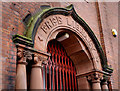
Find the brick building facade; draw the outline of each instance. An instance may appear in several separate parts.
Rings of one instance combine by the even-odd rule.
[[[112,29],[116,29],[118,32],[118,3],[116,2],[75,2],[39,2],[3,2],[1,3],[2,9],[1,7],[2,15],[2,25],[1,30],[2,36],[0,36],[0,40],[2,41],[0,44],[2,47],[0,52],[2,56],[1,57],[0,64],[2,65],[0,69],[0,89],[14,89],[16,85],[15,86],[16,82],[18,87],[20,89],[17,82],[16,81],[17,74],[16,70],[18,65],[17,61],[19,61],[19,51],[24,50],[22,49],[29,51],[32,55],[32,59],[30,60],[35,60],[36,54],[41,56],[42,55],[45,60],[49,60],[50,53],[47,53],[46,49],[46,45],[43,43],[48,43],[50,40],[60,38],[58,37],[63,35],[61,34],[68,33],[72,41],[66,40],[60,41],[69,56],[75,65],[77,72],[75,76],[74,75],[74,80],[76,77],[77,83],[76,88],[79,89],[90,89],[89,83],[87,83],[89,75],[96,74],[102,75],[108,74],[107,76],[107,80],[109,79],[108,84],[109,82],[109,89],[118,89],[118,36],[114,37],[112,34]],[[84,54],[78,51],[75,53],[79,53],[73,55],[71,51],[70,50],[74,51],[78,50],[83,51],[86,53],[85,55],[89,55],[91,59],[89,60],[93,60],[93,65],[94,63],[96,67],[93,73],[92,69],[93,70],[92,66],[90,67],[91,71],[92,72],[88,71],[90,65],[85,63],[88,61],[81,62],[84,60],[88,60]],[[92,41],[93,44],[88,44],[88,49],[85,46],[84,41],[79,43],[82,45],[77,44],[78,41],[76,36],[80,36],[82,40],[82,36],[87,38]],[[54,28],[55,26],[50,25],[50,19],[53,20],[56,18],[57,19],[56,28]],[[96,58],[92,57],[91,51],[89,49],[92,46],[93,49],[98,51],[93,53],[93,56],[96,56]],[[46,87],[47,83],[44,80],[40,83],[44,83],[42,88],[44,88],[49,89],[50,87]],[[31,83],[30,82],[29,80],[26,87],[29,87],[35,89],[33,84],[32,85],[27,85]],[[52,31],[50,34],[49,31],[50,31],[56,30],[55,29],[60,32],[57,32],[52,35]],[[48,33],[50,37],[51,36],[47,42],[47,35]],[[81,35],[79,35],[79,29],[82,30]],[[32,81],[34,81],[35,76],[32,76]],[[63,89],[64,87],[64,81],[62,81]],[[36,17],[39,17],[37,22],[36,20],[35,22]],[[104,69],[108,69],[109,67],[109,72]],[[73,45],[74,47],[71,47],[68,45]],[[46,22],[49,25],[45,26]],[[45,79],[44,74],[42,79]],[[80,58],[80,62],[79,62],[75,60],[79,60]],[[78,62],[80,64],[82,64],[77,66]],[[74,88],[75,88],[75,84],[74,86],[70,85]],[[65,22],[67,22],[67,25],[65,25]],[[84,67],[80,65],[84,65],[86,67]],[[71,42],[75,42],[76,46],[75,44]],[[101,52],[102,49],[104,53]],[[99,61],[96,63],[97,59]],[[111,74],[112,70],[113,68],[113,74],[112,72]],[[55,7],[59,7],[60,8],[55,8]],[[51,79],[48,76],[49,80]],[[43,31],[45,32],[41,32],[41,30]],[[78,49],[73,48],[76,47]],[[108,65],[104,67],[104,65]],[[89,32],[92,31],[93,33]],[[67,19],[66,21],[64,20]],[[32,33],[30,32],[33,31]],[[73,34],[75,33],[76,35]],[[89,50],[90,52],[87,51]],[[95,87],[90,87],[93,88]],[[51,88],[52,89],[52,85]]]

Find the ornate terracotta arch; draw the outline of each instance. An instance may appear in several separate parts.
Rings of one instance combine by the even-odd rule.
[[[95,35],[91,29],[84,20],[80,17],[78,15],[75,11],[73,5],[71,5],[65,8],[50,8],[42,10],[33,16],[32,15],[27,23],[27,28],[25,36],[17,35],[14,36],[13,39],[14,42],[18,44],[15,45],[20,46],[19,44],[21,44],[26,45],[25,49],[30,50],[34,53],[34,52],[38,52],[36,53],[42,55],[46,58],[50,55],[47,53],[47,44],[49,41],[50,40],[55,38],[56,36],[60,31],[60,29],[66,29],[73,32],[77,37],[82,39],[87,46],[92,56],[94,65],[96,66],[95,70],[99,69],[99,70],[101,69],[100,66],[102,65],[102,70],[104,74],[109,75],[111,74],[113,70],[112,69],[108,67],[107,60],[105,56],[101,46]],[[38,48],[37,45],[40,45]],[[56,35],[53,35],[54,34]],[[22,47],[23,49],[23,46]],[[38,51],[39,50],[41,51]]]
[[[99,55],[100,57],[102,66],[104,71],[109,72],[110,72],[110,68],[109,70],[107,63],[107,60],[105,56],[101,46],[92,30],[91,29],[84,20],[80,17],[79,16],[75,11],[74,7],[72,6],[74,5],[71,5],[66,8],[52,8],[46,9],[42,11],[41,11],[36,15],[34,15],[38,17],[31,17],[31,21],[30,19],[29,24],[31,26],[29,26],[27,31],[25,35],[27,35],[25,36],[32,39],[34,45],[34,42],[35,36],[39,26],[43,21],[43,20],[49,16],[54,15],[58,15],[71,16],[73,20],[77,22],[86,32],[93,42],[97,50],[100,55]]]

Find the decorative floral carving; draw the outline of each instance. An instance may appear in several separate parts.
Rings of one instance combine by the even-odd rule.
[[[20,48],[18,48],[17,51],[17,59],[18,57],[17,62],[19,64],[23,64],[27,65],[26,58],[24,56],[24,49]]]
[[[34,54],[34,62],[35,64],[38,63],[38,55],[36,54]]]
[[[29,51],[24,50],[23,55],[24,53],[24,57],[26,57],[26,59],[30,61],[31,59],[32,61],[32,53]]]
[[[87,78],[88,81],[96,82],[100,82],[100,79],[102,79],[102,74],[98,73],[93,73],[87,76]]]
[[[44,57],[37,55],[39,54],[34,54],[34,67],[35,65],[38,66],[42,67],[43,64],[46,64],[44,65],[48,64],[47,59],[44,58]]]
[[[17,51],[17,55],[18,59],[21,59],[23,56],[23,49],[18,48]]]

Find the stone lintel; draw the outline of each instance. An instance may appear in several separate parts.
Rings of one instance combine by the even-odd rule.
[[[33,47],[33,43],[32,39],[26,37],[21,35],[16,34],[16,35],[13,36],[13,42],[16,43],[22,44],[26,46]]]

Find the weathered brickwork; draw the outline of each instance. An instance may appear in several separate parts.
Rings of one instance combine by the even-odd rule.
[[[2,48],[2,2],[0,2],[0,91],[2,87],[2,50],[1,52]]]
[[[118,75],[115,74],[118,74],[118,35],[117,37],[113,37],[111,32],[111,28],[112,30],[113,28],[117,30],[118,32],[118,3],[100,3],[99,5],[101,9],[100,8],[101,18],[102,24],[104,37],[105,45],[106,49],[107,59],[109,63],[112,67],[114,70],[112,77],[113,87],[114,88],[118,88]]]
[[[2,34],[2,36],[0,36],[0,40],[3,42],[0,42],[0,46],[2,46],[2,48],[0,48],[0,56],[2,53],[2,56],[0,60],[0,64],[2,64],[2,67],[0,67],[0,81],[2,78],[2,82],[0,82],[0,88],[5,89],[14,89],[15,87],[16,68],[16,55],[17,51],[15,45],[12,40],[12,36],[16,34],[24,35],[24,34],[26,27],[23,22],[23,20],[28,14],[33,13],[40,8],[41,5],[49,5],[52,7],[65,7],[71,4],[73,4],[78,15],[84,19],[87,24],[88,24],[95,34],[101,44],[100,37],[99,27],[97,13],[95,2],[88,2],[90,3],[85,2],[73,3],[69,2],[63,3],[52,3],[48,2],[43,3],[37,2],[2,2],[2,10],[0,7],[0,11],[2,11],[2,18],[0,18],[1,21],[2,19],[2,30],[0,27],[0,31]],[[114,70],[112,77],[113,87],[115,89],[119,88],[118,87],[118,45],[118,37],[113,37],[112,34],[111,29],[115,28],[118,32],[118,4],[116,3],[99,3],[100,12],[102,25],[103,31],[104,40],[106,49],[106,53],[109,64],[111,65]]]

